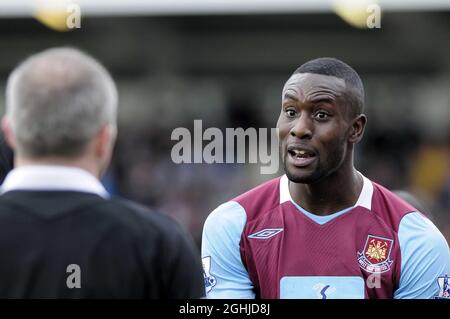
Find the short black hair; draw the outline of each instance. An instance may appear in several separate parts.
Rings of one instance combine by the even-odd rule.
[[[350,104],[352,108],[354,116],[361,114],[363,112],[364,104],[364,87],[361,78],[355,70],[347,64],[335,58],[323,57],[308,61],[296,69],[294,74],[303,73],[311,73],[332,76],[343,79],[349,88],[346,93],[347,95],[347,100]]]

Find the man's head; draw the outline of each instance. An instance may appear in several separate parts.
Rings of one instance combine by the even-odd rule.
[[[6,90],[6,114],[2,122],[2,127],[8,141],[15,151],[18,160],[37,162],[79,161],[81,159],[91,167],[97,175],[108,166],[116,132],[117,90],[111,77],[104,67],[91,57],[78,50],[70,48],[53,48],[29,57],[13,71],[8,80]]]
[[[364,90],[362,82],[356,71],[343,62],[333,58],[319,58],[305,63],[297,69],[285,84],[282,94],[282,107],[277,126],[279,130],[281,156],[283,160],[286,173],[290,180],[297,183],[314,183],[335,172],[343,166],[348,168],[353,166],[353,147],[362,137],[367,118],[362,114],[364,103]]]

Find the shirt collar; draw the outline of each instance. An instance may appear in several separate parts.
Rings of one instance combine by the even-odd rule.
[[[356,203],[353,207],[361,206],[371,210],[372,199],[373,191],[373,185],[371,181],[359,172],[358,172],[363,178],[363,186],[360,194]],[[293,201],[290,194],[289,187],[289,181],[286,175],[283,175],[280,179],[280,204],[287,201]]]
[[[39,165],[31,165],[29,166],[23,166],[16,168],[9,172],[0,188],[0,193],[17,190],[35,190],[42,191],[46,190],[71,191],[83,192],[96,194],[104,198],[110,197],[108,193],[98,179],[88,172],[80,168],[69,166]]]

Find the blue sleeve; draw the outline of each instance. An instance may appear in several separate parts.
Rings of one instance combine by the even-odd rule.
[[[253,289],[253,285],[245,268],[242,262],[240,254],[240,241],[246,220],[246,213],[243,207],[236,202],[230,201],[220,206],[209,215],[204,226],[202,238],[202,260],[204,271],[205,286],[207,298],[233,299],[256,298]]]
[[[419,213],[415,212],[406,215],[400,222],[398,235],[401,252],[401,271],[399,287],[394,294],[394,299],[426,299],[441,295],[444,289],[449,289],[443,283],[445,278],[450,275],[450,254],[449,247],[446,240],[433,223]]]

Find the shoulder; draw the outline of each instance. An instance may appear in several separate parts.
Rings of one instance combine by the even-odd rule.
[[[256,217],[272,209],[280,203],[280,177],[268,181],[248,191],[229,201],[222,204],[212,211],[205,221],[203,233],[204,238],[216,241],[209,234],[216,236],[231,238],[236,241],[240,237],[247,222]]]
[[[411,252],[425,251],[429,252],[434,251],[439,254],[444,253],[443,256],[448,255],[448,245],[446,239],[434,224],[429,219],[419,212],[411,212],[403,217],[400,222],[398,235],[401,247],[410,246]]]
[[[233,199],[233,201],[237,203],[245,210],[248,219],[252,219],[258,215],[263,214],[268,211],[280,204],[280,183],[281,179],[286,178],[286,176],[282,176],[270,180],[252,189]]]
[[[112,219],[122,227],[129,230],[136,235],[140,235],[145,238],[152,237],[177,238],[184,235],[180,225],[170,217],[164,214],[132,201],[116,197],[105,200],[102,206],[102,210]]]
[[[232,200],[225,203],[221,205],[211,212],[207,218],[204,225],[204,236],[208,236],[209,233],[219,234],[220,236],[235,234],[240,237],[240,233],[241,234],[247,219],[246,212],[244,208],[236,201]]]
[[[113,198],[108,201],[105,208],[109,205],[113,206],[115,212],[114,217],[118,235],[120,234],[127,238],[131,237],[135,246],[139,248],[143,255],[153,255],[156,250],[158,255],[165,260],[176,260],[182,256],[186,260],[195,256],[196,249],[193,241],[190,235],[181,226],[181,225],[170,217],[160,212],[151,209],[138,203],[120,198]],[[190,255],[192,257],[185,257]]]
[[[122,216],[124,211],[127,213],[129,218],[140,221],[146,223],[158,225],[169,225],[175,222],[170,217],[160,212],[154,210],[148,207],[132,201],[118,197],[112,197],[114,198],[107,199],[105,204],[106,208],[109,206],[112,208],[122,212]]]
[[[371,211],[386,223],[391,228],[397,233],[401,220],[408,214],[414,212],[418,212],[419,210],[392,192],[381,185],[380,185],[372,181],[373,187],[373,193],[371,207]]]
[[[253,218],[256,213],[261,213],[267,211],[280,204],[280,177],[277,177],[262,184],[240,195],[229,201],[222,204],[212,211],[205,222],[205,229],[210,229],[230,227],[236,228],[242,230],[247,220]]]
[[[441,277],[450,274],[450,251],[446,239],[431,221],[419,212],[412,212],[404,216],[400,223],[398,235],[401,253],[401,273],[399,289],[395,293],[395,298],[431,298],[435,296],[439,293],[439,286],[436,281]]]

